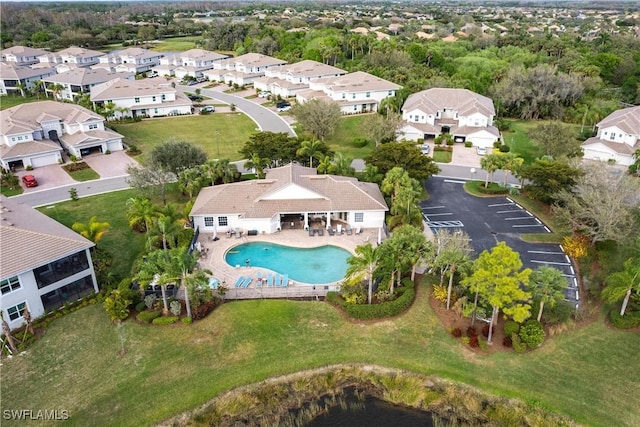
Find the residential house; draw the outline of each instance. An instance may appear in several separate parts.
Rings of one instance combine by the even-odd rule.
[[[90,98],[94,105],[109,109],[112,105],[114,118],[127,117],[154,117],[192,114],[193,110],[192,102],[181,92],[172,87],[168,82],[155,83],[150,80],[128,80],[120,78],[91,87]]]
[[[95,69],[102,68],[117,72],[124,72],[141,73],[149,71],[154,67],[160,64],[160,59],[165,56],[164,53],[156,52],[147,49],[134,47],[112,52],[99,57],[99,62],[91,67]]]
[[[286,98],[295,96],[297,92],[309,88],[310,81],[324,77],[335,77],[347,74],[344,70],[312,60],[305,60],[296,63],[272,67],[265,71],[265,76],[259,78],[254,81],[254,88],[264,91],[268,91],[275,95]]]
[[[151,69],[161,76],[174,76],[182,80],[186,76],[190,76],[195,78],[199,78],[203,77],[203,71],[212,69],[215,62],[228,58],[228,55],[224,55],[214,52],[201,49],[192,49],[187,51],[178,53],[174,55],[164,57],[160,59],[160,64]]]
[[[584,159],[614,162],[621,165],[628,166],[635,162],[634,153],[640,153],[640,106],[635,106],[615,111],[598,123],[596,125],[598,129],[596,136],[588,139],[581,145],[584,153]]]
[[[27,65],[19,65],[15,63],[0,62],[0,95],[6,95],[11,93],[26,96],[25,91],[35,89],[43,79],[56,74],[55,68],[49,67],[31,67]]]
[[[455,142],[471,141],[473,146],[492,147],[494,142],[501,139],[500,131],[493,124],[495,109],[493,102],[490,98],[478,94],[466,89],[442,88],[432,88],[410,95],[402,107],[402,118],[406,122],[401,131],[402,138],[408,140],[421,140],[432,139],[442,134],[451,134]]]
[[[54,220],[32,208],[0,195],[0,247],[1,251],[0,276],[0,307],[3,317],[12,330],[24,324],[23,314],[26,308],[34,319],[99,290],[93,267],[90,249],[94,246],[92,242]]]
[[[122,136],[104,127],[105,119],[92,111],[74,104],[51,101],[41,101],[20,105],[0,111],[0,162],[3,168],[10,169],[45,166],[61,162],[63,150],[67,150],[69,154],[79,157],[92,152],[101,152],[122,150]]]
[[[395,96],[396,92],[401,86],[365,72],[360,71],[336,77],[324,77],[310,81],[308,89],[300,91],[296,94],[297,103],[305,103],[313,99],[318,99],[328,101],[333,101],[339,104],[343,114],[353,114],[377,111],[380,103],[385,98]]]
[[[39,57],[48,53],[47,51],[23,46],[13,46],[0,51],[1,59],[2,62],[18,65],[29,65],[39,63]]]
[[[59,100],[64,100],[73,101],[84,93],[89,94],[91,87],[119,78],[127,80],[135,80],[135,74],[130,72],[112,72],[106,69],[72,68],[70,70],[42,79],[46,86],[46,92]]]
[[[87,68],[99,63],[99,58],[106,53],[75,46],[73,46],[60,51],[43,55],[38,58],[40,63],[48,64],[55,67],[59,73],[80,67],[81,68]]]
[[[211,233],[215,236],[219,233],[254,230],[258,233],[273,233],[292,223],[297,227],[303,228],[314,227],[313,223],[331,227],[337,224],[347,225],[354,229],[375,228],[381,229],[384,225],[385,212],[389,209],[378,187],[375,183],[359,182],[356,178],[331,175],[318,175],[315,168],[304,167],[294,163],[271,169],[267,173],[265,179],[261,179],[211,186],[201,190],[189,215],[195,227],[199,228],[200,232]]]
[[[203,71],[203,75],[209,80],[227,83],[233,85],[243,86],[251,84],[257,79],[265,75],[267,69],[278,66],[285,65],[287,61],[256,53],[248,53],[243,55],[214,62],[214,66],[212,70]]]

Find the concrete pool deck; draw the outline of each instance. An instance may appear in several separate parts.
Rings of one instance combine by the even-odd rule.
[[[259,272],[265,277],[271,270],[264,268],[251,266],[247,267],[243,265],[236,267],[228,265],[225,260],[225,255],[230,248],[248,242],[267,242],[301,248],[310,248],[328,245],[340,247],[354,254],[356,246],[369,242],[376,246],[379,233],[378,229],[363,229],[361,233],[349,235],[345,233],[331,236],[325,231],[323,236],[315,235],[310,237],[308,231],[298,230],[285,230],[271,234],[261,234],[256,236],[228,237],[224,233],[218,235],[219,240],[213,242],[211,233],[200,233],[198,240],[201,246],[203,255],[197,267],[212,271],[212,276],[223,282],[228,290],[225,297],[232,299],[267,298],[296,298],[325,296],[326,292],[337,285],[337,282],[315,286],[291,280],[287,287],[276,287],[256,286],[256,278]],[[249,276],[254,279],[247,288],[235,288],[236,280],[241,276]],[[381,236],[384,240],[384,231]]]

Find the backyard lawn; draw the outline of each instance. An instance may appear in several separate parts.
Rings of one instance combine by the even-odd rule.
[[[373,141],[364,147],[355,147],[352,143],[354,139],[363,137],[360,128],[360,124],[365,116],[361,115],[356,115],[352,116],[345,116],[341,118],[338,128],[334,134],[326,138],[325,141],[330,148],[335,152],[340,152],[346,156],[353,159],[358,158],[363,158],[372,153],[375,147]],[[311,138],[311,136],[305,133],[304,129],[301,128],[299,124],[295,124],[294,128],[300,137],[304,137]]]
[[[602,319],[584,327],[547,340],[541,348],[529,353],[500,352],[489,355],[475,353],[444,330],[427,302],[427,285],[420,285],[415,303],[407,313],[390,320],[364,324],[351,322],[326,303],[260,300],[226,303],[206,318],[192,325],[152,326],[129,320],[118,326],[110,322],[100,303],[55,320],[42,338],[23,355],[4,362],[1,388],[4,409],[31,408],[67,409],[71,417],[69,425],[133,426],[150,425],[202,404],[223,391],[264,380],[270,377],[340,363],[375,364],[440,376],[472,385],[486,392],[523,399],[530,404],[568,415],[583,425],[640,426],[640,409],[636,397],[640,391],[640,370],[630,368],[629,362],[640,347],[640,335],[607,328]],[[19,425],[5,420],[3,425]]]
[[[242,113],[214,113],[206,115],[191,115],[144,120],[140,122],[130,123],[109,123],[111,128],[125,136],[124,141],[129,145],[134,144],[142,151],[143,155],[150,152],[154,145],[167,140],[174,139],[189,142],[201,147],[210,158],[228,159],[232,161],[241,160],[242,156],[238,152],[256,131],[256,123]]]

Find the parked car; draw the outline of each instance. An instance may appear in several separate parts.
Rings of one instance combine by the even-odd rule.
[[[261,91],[258,95],[259,98],[267,98],[272,94],[268,91]]]
[[[430,150],[430,146],[425,144],[426,145],[421,145],[420,147],[422,154],[429,154]]]
[[[34,187],[38,186],[38,183],[35,177],[34,176],[29,174],[30,175],[25,175],[22,177],[22,181],[26,187]]]
[[[210,113],[215,112],[215,106],[208,105],[201,108],[201,112]]]
[[[487,148],[482,146],[478,146],[477,148],[476,146],[476,151],[478,155],[483,156],[487,154]]]
[[[291,104],[288,102],[287,102],[281,101],[283,102],[278,102],[276,105],[277,111],[280,112],[289,111],[291,108]]]

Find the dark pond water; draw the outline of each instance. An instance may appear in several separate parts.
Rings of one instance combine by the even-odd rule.
[[[360,401],[354,404],[355,398],[348,398],[348,404],[335,406],[329,409],[328,413],[324,413],[305,425],[307,427],[400,427],[433,427],[432,413],[396,406],[390,403],[376,398],[372,396],[366,396],[363,401]]]

